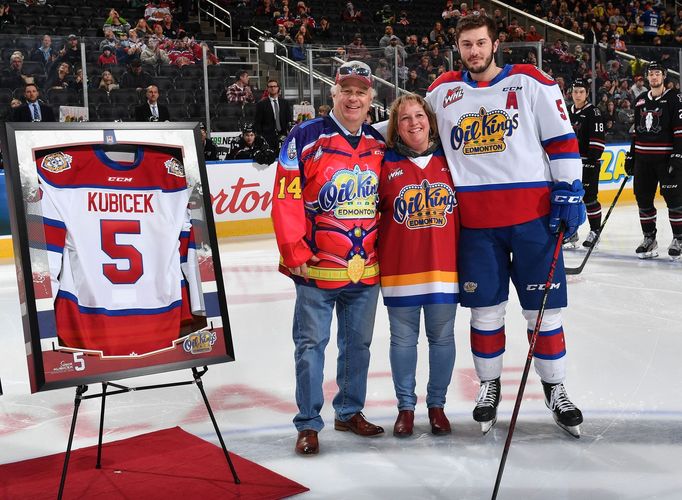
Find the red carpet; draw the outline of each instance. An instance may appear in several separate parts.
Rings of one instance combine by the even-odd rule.
[[[95,469],[97,446],[72,451],[64,494],[65,499],[101,498],[106,499],[207,499],[225,498],[254,499],[278,499],[308,491],[305,487],[233,453],[229,455],[242,483],[235,484],[221,448],[205,441],[177,427],[104,444],[102,454],[102,469]],[[0,499],[56,499],[64,457],[63,453],[9,464],[0,465]]]

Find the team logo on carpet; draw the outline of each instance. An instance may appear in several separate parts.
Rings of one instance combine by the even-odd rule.
[[[167,169],[167,172],[172,175],[179,177],[185,177],[185,173],[184,168],[182,164],[177,158],[171,158],[163,163]]]
[[[462,149],[463,155],[474,155],[503,152],[506,148],[505,138],[511,137],[515,129],[519,127],[518,112],[511,116],[505,111],[499,109],[488,111],[482,106],[478,113],[469,113],[462,116],[457,124],[451,130],[450,139],[451,145],[454,150]]]
[[[183,350],[188,353],[193,354],[199,354],[211,352],[217,339],[216,333],[210,330],[203,330],[201,331],[190,334],[183,343]]]
[[[394,201],[394,208],[393,217],[396,222],[403,224],[409,229],[419,229],[433,227],[444,227],[447,223],[447,214],[452,213],[457,203],[453,190],[445,183],[436,183],[430,184],[426,179],[420,184],[413,184],[404,187]]]
[[[44,156],[41,162],[41,167],[50,172],[54,173],[58,173],[62,172],[71,168],[72,156],[69,155],[60,151],[53,153]]]
[[[443,108],[444,108],[455,102],[459,100],[463,97],[464,91],[462,87],[458,86],[452,89],[448,89],[443,101]]]
[[[463,290],[468,293],[472,293],[476,291],[478,285],[474,282],[468,282],[470,281],[463,283]]]
[[[318,195],[319,208],[324,212],[333,211],[336,218],[341,219],[375,218],[378,198],[378,177],[376,173],[370,170],[362,171],[357,163],[352,170],[343,169],[336,172],[321,188]]]

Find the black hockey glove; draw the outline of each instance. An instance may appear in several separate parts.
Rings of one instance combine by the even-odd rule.
[[[669,169],[669,173],[672,174],[675,172],[682,172],[682,154],[673,154],[670,156]]]
[[[633,176],[634,174],[634,158],[630,151],[625,154],[624,167],[625,173],[629,176]]]

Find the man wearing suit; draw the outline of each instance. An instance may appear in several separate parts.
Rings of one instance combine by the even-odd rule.
[[[279,96],[280,89],[277,79],[270,79],[267,83],[267,87],[268,97],[261,100],[256,104],[256,111],[254,121],[254,125],[255,131],[265,139],[273,150],[279,151],[279,137],[288,135],[289,125],[292,120],[292,112],[291,105],[284,99]]]
[[[135,108],[135,121],[148,121],[152,122],[161,121],[170,121],[170,118],[168,109],[165,105],[158,103],[159,93],[158,87],[155,85],[149,85],[146,89],[146,94],[147,102]]]
[[[11,119],[16,122],[56,122],[53,110],[46,104],[39,100],[39,92],[37,86],[33,83],[25,85],[24,90],[25,103],[13,109]]]

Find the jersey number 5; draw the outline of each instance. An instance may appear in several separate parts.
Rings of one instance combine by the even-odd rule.
[[[560,116],[563,120],[567,120],[567,116],[565,111],[563,108],[563,103],[562,99],[557,99],[556,101],[556,105],[559,112]]]
[[[127,269],[120,269],[116,263],[107,263],[102,265],[103,273],[113,284],[132,284],[138,281],[143,273],[143,260],[142,255],[134,246],[130,245],[119,244],[116,240],[117,234],[140,234],[140,220],[100,220],[102,250],[113,259],[127,260],[129,264]]]

